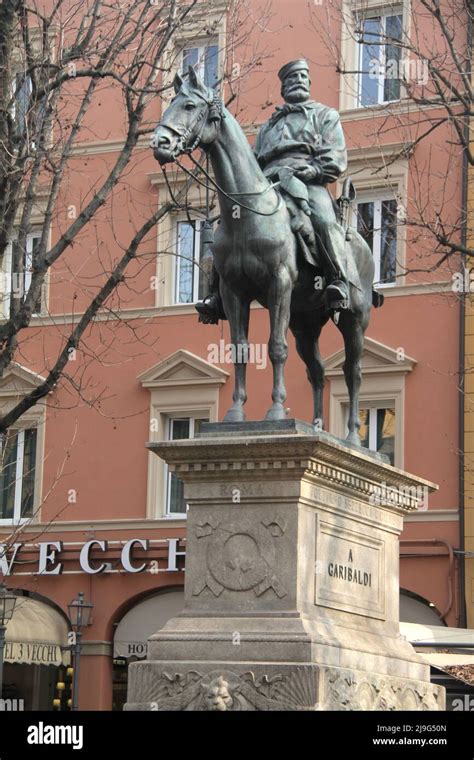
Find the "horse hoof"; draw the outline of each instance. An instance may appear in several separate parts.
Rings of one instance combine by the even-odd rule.
[[[274,403],[265,416],[265,420],[271,420],[273,421],[278,420],[283,420],[287,418],[286,412],[284,406],[280,403]]]
[[[361,447],[361,442],[358,433],[354,432],[353,433],[349,433],[349,434],[346,439],[346,442],[355,446]]]
[[[225,422],[245,422],[245,414],[243,410],[239,409],[234,409],[230,408],[226,414],[223,420]]]

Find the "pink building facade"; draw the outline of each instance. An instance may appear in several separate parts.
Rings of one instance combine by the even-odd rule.
[[[27,622],[36,605],[44,619],[45,640],[56,650],[10,647],[4,673],[4,696],[25,698],[30,709],[67,709],[70,689],[67,606],[80,590],[93,605],[91,623],[83,633],[79,708],[95,710],[121,709],[126,694],[127,663],[146,654],[146,638],[181,607],[186,545],[186,514],[179,483],[145,446],[149,440],[195,436],[202,420],[220,421],[231,402],[232,367],[225,358],[229,335],[227,322],[212,327],[198,324],[193,302],[203,294],[197,266],[205,193],[195,185],[188,192],[191,220],[178,208],[161,221],[108,306],[95,321],[68,366],[69,377],[19,422],[15,453],[19,473],[28,455],[34,466],[14,486],[32,489],[32,502],[22,513],[21,496],[15,495],[13,511],[4,500],[0,524],[3,539],[10,547],[2,562],[5,584],[19,593],[18,607]],[[304,0],[279,0],[265,26],[248,23],[248,38],[234,49],[227,47],[229,24],[224,2],[212,2],[212,11],[183,33],[172,52],[176,67],[193,62],[207,78],[244,67],[250,55],[262,54],[262,64],[241,77],[231,108],[253,142],[259,127],[281,101],[277,71],[286,61],[305,56],[311,67],[313,98],[339,110],[346,138],[349,169],[358,193],[354,219],[373,247],[377,288],[386,296],[383,308],[374,310],[366,338],[363,365],[361,434],[364,445],[387,454],[394,465],[438,484],[439,490],[426,496],[422,510],[407,518],[400,548],[402,620],[464,626],[461,581],[455,550],[460,547],[459,424],[459,349],[460,309],[447,268],[428,273],[429,244],[407,224],[428,184],[432,199],[442,192],[460,206],[462,167],[446,176],[447,127],[409,150],[403,150],[421,127],[420,112],[411,106],[400,84],[387,78],[338,73],[324,42],[332,36],[347,64],[374,53],[353,39],[334,8],[329,22],[325,4],[310,5]],[[5,405],[34,387],[44,375],[61,340],[82,310],[135,227],[170,194],[144,137],[125,182],[117,188],[113,206],[104,210],[53,270],[39,315],[34,317],[17,364],[0,380],[0,395]],[[106,88],[93,105],[74,157],[74,178],[50,231],[53,241],[67,229],[67,207],[81,204],[124,139],[121,105]],[[268,316],[257,306],[251,312],[250,339],[255,351],[248,373],[247,419],[260,419],[269,405],[272,369],[267,360]],[[342,340],[333,324],[326,326],[321,341],[327,376],[324,403],[326,429],[344,436],[347,397],[342,370]],[[346,3],[343,11],[359,23],[409,28],[414,8],[405,0],[400,3]],[[290,356],[286,369],[289,415],[310,422],[312,406],[310,387],[290,336]],[[262,18],[262,2],[249,3],[253,19]],[[436,171],[429,177],[421,171],[436,155]],[[177,171],[171,179],[178,189],[186,179]],[[157,97],[151,119],[159,120],[161,104]],[[21,644],[23,634],[19,622],[14,632]],[[230,94],[230,84],[224,83],[224,98]]]

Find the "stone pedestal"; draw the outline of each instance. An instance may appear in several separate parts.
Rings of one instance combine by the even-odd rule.
[[[444,710],[444,690],[429,683],[429,668],[399,632],[399,538],[405,514],[414,510],[432,484],[389,466],[379,458],[290,419],[281,423],[218,424],[209,426],[199,439],[149,444],[150,449],[163,458],[185,483],[185,497],[188,502],[185,609],[149,639],[148,660],[130,665],[127,710],[394,710]]]

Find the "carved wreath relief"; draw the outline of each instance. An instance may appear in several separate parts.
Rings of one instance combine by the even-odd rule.
[[[276,547],[274,540],[284,535],[285,525],[278,520],[263,520],[255,525],[249,520],[241,520],[237,523],[228,521],[221,523],[212,516],[196,525],[196,537],[208,539],[206,554],[207,573],[205,579],[197,582],[193,589],[193,595],[199,595],[207,587],[217,598],[225,588],[232,591],[246,591],[253,590],[256,596],[259,596],[271,588],[280,599],[288,593],[274,571]]]

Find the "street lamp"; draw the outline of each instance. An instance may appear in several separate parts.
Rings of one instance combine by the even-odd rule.
[[[12,618],[17,598],[15,594],[7,590],[2,582],[0,586],[0,698],[2,697],[3,691],[3,671],[4,653],[6,629],[7,624]]]
[[[69,616],[72,628],[75,633],[73,646],[74,660],[72,699],[71,710],[78,711],[79,681],[79,670],[81,650],[82,627],[83,628],[89,625],[90,615],[94,605],[84,601],[84,592],[78,592],[78,596],[68,606]]]

